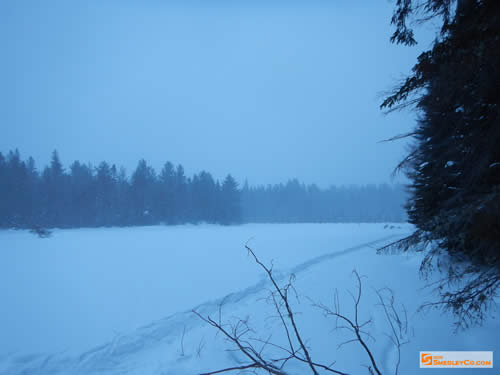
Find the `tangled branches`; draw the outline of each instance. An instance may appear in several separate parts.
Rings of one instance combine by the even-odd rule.
[[[199,318],[222,334],[245,359],[244,363],[234,366],[207,372],[200,375],[211,375],[229,372],[251,372],[257,374],[260,370],[264,373],[275,375],[286,375],[285,366],[291,362],[301,363],[313,375],[328,373],[347,375],[346,371],[335,368],[336,361],[328,364],[315,361],[312,356],[296,319],[297,314],[292,307],[290,295],[298,296],[293,285],[295,278],[292,274],[283,287],[279,285],[271,267],[266,266],[256,255],[252,249],[246,246],[249,254],[259,267],[263,269],[271,286],[267,300],[273,308],[280,323],[285,344],[272,341],[272,333],[262,339],[250,325],[249,318],[223,322],[222,315],[223,302],[219,306],[218,319],[201,315],[198,311],[193,311]],[[366,330],[372,319],[361,322],[360,317],[360,307],[363,289],[360,275],[353,270],[357,283],[357,294],[350,293],[354,303],[354,312],[352,317],[341,313],[337,290],[334,295],[334,304],[333,309],[323,304],[312,304],[327,316],[334,317],[336,321],[336,329],[346,329],[352,334],[352,338],[340,344],[338,349],[347,344],[356,342],[360,344],[370,361],[368,368],[370,374],[382,375],[380,367],[367,341],[376,339]],[[405,308],[397,307],[392,291],[387,288],[375,291],[391,331],[387,335],[397,350],[397,361],[394,374],[398,374],[400,362],[401,347],[408,342],[408,322]]]

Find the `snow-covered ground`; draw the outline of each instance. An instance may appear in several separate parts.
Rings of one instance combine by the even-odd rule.
[[[411,229],[409,225],[359,224],[315,224],[253,225],[228,227],[207,225],[193,226],[56,230],[50,238],[40,239],[25,231],[0,231],[0,374],[194,374],[236,364],[241,360],[237,353],[225,351],[229,344],[190,312],[194,308],[206,315],[217,316],[220,303],[224,301],[222,318],[248,317],[259,333],[275,332],[279,327],[270,307],[263,301],[268,289],[263,273],[248,256],[244,246],[247,241],[265,263],[274,262],[274,270],[279,278],[294,272],[300,298],[294,302],[301,328],[315,360],[329,363],[336,359],[336,368],[352,374],[364,374],[368,371],[359,365],[368,364],[368,359],[356,343],[350,343],[337,350],[337,345],[350,338],[348,332],[334,330],[334,320],[323,317],[319,310],[311,306],[313,301],[332,305],[332,294],[335,288],[339,289],[342,312],[352,314],[352,302],[346,290],[354,290],[353,268],[365,276],[361,315],[373,322],[366,328],[377,341],[368,340],[385,373],[393,373],[395,352],[386,335],[388,327],[375,298],[374,288],[392,287],[398,301],[406,305],[410,323],[410,343],[403,347],[400,375],[418,373],[419,350],[497,350],[500,346],[498,335],[500,324],[489,319],[484,326],[454,334],[450,316],[435,311],[424,314],[415,312],[419,305],[432,297],[418,276],[419,255],[376,255],[375,249],[408,233]],[[290,365],[289,373],[304,373]],[[281,339],[277,332],[274,340]]]

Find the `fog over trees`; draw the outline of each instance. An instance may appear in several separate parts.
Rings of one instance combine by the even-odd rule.
[[[402,207],[406,196],[403,186],[383,184],[379,185],[366,185],[332,186],[327,189],[321,189],[313,184],[307,186],[296,179],[292,179],[285,184],[280,184],[252,187],[245,184],[242,190],[242,200],[244,219],[250,222],[383,222],[401,222],[406,220],[406,216]]]
[[[230,174],[219,182],[208,172],[202,171],[188,178],[182,166],[166,162],[160,172],[156,172],[145,160],[141,160],[129,177],[124,168],[103,161],[95,167],[75,160],[67,169],[63,165],[56,150],[53,152],[50,165],[38,171],[33,157],[23,161],[18,150],[8,152],[5,157],[0,152],[0,179],[3,183],[0,187],[0,226],[9,228],[127,226],[139,225],[197,223],[204,222],[228,225],[246,222],[275,222],[279,223],[302,222],[361,222],[402,221],[406,220],[403,208],[405,194],[402,186],[376,185],[318,188],[315,184],[307,186],[296,179],[290,180],[285,184],[250,187],[246,181],[242,188]]]

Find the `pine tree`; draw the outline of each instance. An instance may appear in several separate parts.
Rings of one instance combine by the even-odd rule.
[[[154,197],[156,193],[155,187],[156,179],[156,174],[153,168],[147,165],[146,161],[143,159],[139,161],[138,165],[131,178],[131,190],[130,188],[132,203],[132,213],[134,222],[144,225],[155,222],[155,213]]]
[[[107,162],[102,161],[96,169],[96,206],[97,211],[96,222],[98,226],[102,225],[107,226],[112,225],[114,221],[114,208],[115,210],[113,199],[114,199],[116,178],[116,168],[114,168],[114,172]]]
[[[7,183],[9,176],[7,172],[7,164],[5,158],[0,151],[0,227],[8,227],[9,215],[7,209],[8,205],[7,196]]]
[[[179,164],[176,168],[175,177],[174,197],[173,212],[174,212],[173,221],[176,223],[184,223],[190,221],[189,212],[188,208],[190,204],[189,200],[188,191],[188,182],[184,170],[183,166]]]
[[[240,193],[237,182],[231,175],[227,175],[223,182],[221,189],[221,213],[220,222],[225,225],[239,223],[241,222],[241,198]]]
[[[411,196],[407,207],[410,220],[418,228],[414,235],[399,244],[404,248],[418,244],[422,250],[430,243],[433,249],[427,255],[424,265],[432,264],[432,258],[444,253],[451,257],[455,265],[461,264],[460,272],[454,267],[450,268],[449,281],[465,278],[474,280],[454,291],[444,288],[441,303],[458,314],[460,325],[482,318],[483,310],[500,285],[500,167],[500,10],[500,3],[496,0],[463,0],[459,1],[427,0],[423,8],[428,19],[441,18],[442,25],[440,33],[431,50],[421,53],[411,75],[381,106],[392,110],[414,105],[420,117],[415,130],[409,134],[415,140],[411,152],[400,164],[411,180]],[[392,20],[397,28],[392,40],[409,45],[416,43],[412,30],[406,25],[418,9],[418,1],[399,0]]]
[[[159,178],[159,204],[160,218],[165,222],[170,224],[174,222],[174,216],[175,182],[176,184],[175,170],[173,164],[170,162],[166,162],[163,167],[160,173]]]
[[[96,225],[96,193],[97,195],[94,179],[93,169],[91,165],[82,164],[77,160],[70,165],[69,202],[68,209],[70,211],[67,216],[72,226],[80,227],[85,226],[92,226]]]
[[[124,167],[120,167],[117,174],[116,181],[116,198],[117,215],[115,224],[121,226],[125,225],[130,224],[131,217],[132,213],[130,202],[131,202],[130,195],[130,185],[128,180],[126,171]]]
[[[50,166],[45,168],[42,177],[43,208],[42,213],[42,225],[52,227],[58,226],[61,227],[67,226],[68,218],[66,207],[69,202],[69,191],[66,178],[62,164],[59,158],[58,151],[53,150]]]
[[[210,173],[203,171],[193,177],[191,184],[191,201],[193,218],[197,222],[202,221],[211,223],[215,223],[216,212],[216,185]]]

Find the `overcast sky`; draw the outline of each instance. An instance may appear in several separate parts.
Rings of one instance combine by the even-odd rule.
[[[220,179],[230,172],[241,182],[247,177],[251,184],[282,182],[293,177],[318,185],[389,182],[392,170],[405,151],[404,143],[377,143],[383,139],[407,131],[414,119],[407,113],[384,116],[379,109],[381,91],[388,89],[410,69],[420,51],[429,45],[424,42],[413,48],[390,45],[392,1],[384,0],[316,0],[220,0],[216,1],[122,0],[48,0],[44,1],[2,0],[0,4],[0,80],[1,152],[18,147],[24,158],[31,154],[41,166],[49,161],[51,150],[57,149],[65,166],[75,159],[95,164],[102,160],[124,165],[130,174],[140,158],[145,158],[158,170],[166,160],[182,164],[189,175],[204,169]]]

